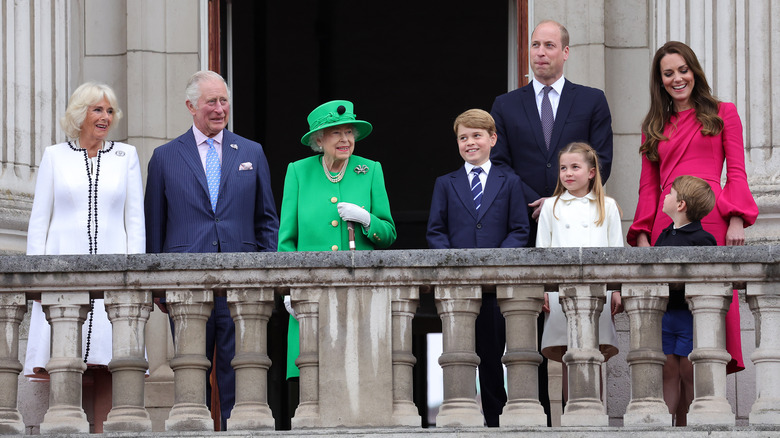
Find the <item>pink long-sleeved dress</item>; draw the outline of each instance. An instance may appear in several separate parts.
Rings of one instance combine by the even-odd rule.
[[[719,106],[718,114],[725,122],[720,135],[706,136],[701,133],[702,127],[693,109],[680,112],[665,126],[664,135],[670,140],[658,142],[659,161],[651,162],[643,154],[638,203],[633,223],[627,234],[627,243],[635,247],[640,233],[647,233],[653,245],[663,229],[673,222],[662,210],[664,196],[668,194],[675,178],[682,175],[692,175],[707,180],[716,196],[716,206],[702,221],[702,227],[716,238],[718,245],[723,245],[731,216],[741,217],[746,228],[754,223],[758,214],[758,208],[748,186],[746,175],[742,126],[735,104],[723,102]],[[730,373],[744,368],[741,352],[738,305],[735,292],[734,299],[726,318],[727,330],[727,349],[733,357],[727,368]],[[726,167],[726,183],[721,188],[721,177],[725,160]]]

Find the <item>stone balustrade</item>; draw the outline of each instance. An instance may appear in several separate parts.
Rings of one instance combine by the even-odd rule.
[[[206,254],[0,257],[0,332],[5,334],[0,350],[0,434],[23,434],[24,425],[17,409],[17,382],[21,368],[18,349],[19,326],[28,300],[40,299],[53,328],[50,403],[40,431],[47,434],[88,433],[88,426],[81,404],[81,327],[91,298],[103,298],[113,327],[113,406],[104,425],[106,432],[151,432],[151,421],[144,405],[144,329],[155,297],[165,297],[175,325],[174,403],[164,427],[169,431],[210,431],[213,426],[205,399],[207,361],[203,350],[205,325],[215,295],[225,294],[236,324],[236,404],[228,424],[228,430],[270,430],[275,424],[267,402],[267,326],[276,293],[290,293],[300,324],[300,402],[292,423],[293,428],[419,428],[421,422],[412,398],[413,365],[411,328],[420,293],[433,293],[442,322],[444,399],[436,421],[438,427],[482,427],[482,417],[475,399],[476,366],[474,325],[483,291],[495,292],[506,320],[508,401],[500,420],[502,427],[538,427],[547,424],[538,397],[536,368],[542,359],[536,348],[536,318],[541,309],[544,291],[559,290],[563,307],[568,316],[569,348],[564,360],[569,366],[569,400],[561,421],[564,426],[608,426],[597,383],[602,357],[598,350],[598,318],[607,290],[621,290],[630,328],[631,399],[624,417],[624,427],[648,428],[672,425],[662,394],[661,320],[670,287],[684,287],[694,318],[694,352],[695,392],[688,423],[734,427],[735,417],[726,397],[725,313],[734,288],[746,290],[748,302],[755,317],[757,349],[751,357],[757,372],[757,399],[750,414],[750,424],[779,426],[780,420],[780,281],[779,246],[730,248],[625,248],[383,251],[323,253]]]

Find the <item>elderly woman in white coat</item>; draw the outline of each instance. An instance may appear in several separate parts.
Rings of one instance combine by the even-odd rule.
[[[61,124],[69,140],[46,148],[39,167],[33,205],[28,228],[27,255],[96,254],[117,254],[142,253],[145,249],[145,229],[142,180],[138,155],[134,147],[123,143],[105,140],[111,128],[121,117],[115,94],[111,88],[103,84],[88,82],[77,88],[71,97]],[[111,406],[110,375],[105,368],[111,359],[112,347],[111,339],[112,331],[102,300],[94,300],[83,328],[83,353],[84,359],[95,378],[96,399],[95,432],[102,430],[102,421],[106,418],[98,412],[105,409],[106,415]],[[45,367],[50,357],[50,329],[39,302],[34,302],[31,317],[30,334],[25,359],[24,374],[30,378],[47,379]]]

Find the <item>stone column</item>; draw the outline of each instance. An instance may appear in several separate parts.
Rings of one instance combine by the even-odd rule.
[[[174,372],[174,383],[175,389],[174,404],[165,423],[165,431],[213,431],[214,424],[206,404],[206,375],[210,364],[205,354],[205,344],[206,323],[213,308],[213,290],[168,290],[166,294],[166,302],[169,314],[174,321],[175,337],[175,356],[169,363]]]
[[[603,362],[603,356],[599,349],[599,316],[605,302],[606,284],[573,284],[560,287],[559,292],[562,306],[567,318],[568,348],[562,359],[568,368],[569,399],[561,419],[561,426],[608,426],[608,417],[600,396],[601,366]]]
[[[257,288],[255,289],[227,289],[227,300],[235,325],[236,341],[235,356],[231,363],[236,372],[236,384],[235,405],[227,422],[228,430],[250,430],[273,429],[275,424],[268,402],[267,374],[272,362],[267,353],[267,325],[273,309],[274,299],[274,291],[270,288]]]
[[[631,375],[631,399],[624,415],[624,426],[672,426],[672,417],[663,398],[663,366],[666,360],[662,347],[662,318],[667,306],[669,291],[668,284],[651,283],[649,284],[624,284],[622,288],[622,298],[624,307],[629,317],[630,333],[630,350],[627,357]]]
[[[547,426],[547,418],[539,401],[538,384],[538,366],[543,360],[537,349],[537,318],[543,304],[544,288],[540,285],[527,286],[519,285],[498,285],[497,290],[497,298],[506,322],[506,332],[507,350],[502,360],[507,368],[508,400],[499,419],[501,426]]]
[[[4,388],[0,393],[0,435],[21,435],[25,433],[25,425],[22,417],[17,408],[18,383],[19,375],[23,368],[19,360],[19,327],[27,307],[26,302],[26,297],[24,293],[1,293],[0,298],[0,333],[4,333],[0,347],[0,387]]]
[[[299,333],[300,353],[296,363],[300,371],[299,386],[299,404],[291,421],[293,429],[318,427],[320,423],[319,400],[319,314],[319,300],[322,293],[322,288],[310,288],[304,289],[292,288],[290,292],[293,307],[299,323]]]
[[[725,316],[732,298],[733,291],[731,283],[686,283],[686,297],[694,319],[693,351],[689,356],[694,368],[694,399],[689,408],[688,425],[735,425],[735,416],[726,398],[726,366],[731,356],[725,351]]]
[[[46,366],[50,379],[49,407],[40,426],[41,434],[89,433],[89,424],[82,406],[82,377],[86,367],[82,354],[82,327],[89,309],[90,296],[88,292],[70,292],[66,293],[50,292],[42,292],[41,297],[41,305],[52,328],[51,341],[51,357]]]
[[[398,426],[404,426],[421,427],[421,418],[413,401],[413,368],[417,360],[412,353],[412,322],[418,305],[419,293],[417,287],[405,287],[401,288],[390,289],[392,312],[392,351],[393,373],[393,409],[392,422]]]
[[[153,307],[151,291],[108,291],[104,293],[104,301],[108,317],[112,325],[112,359],[109,364],[112,377],[112,408],[102,426],[105,432],[151,432],[152,423],[149,415],[145,408],[144,389],[145,372],[148,368],[148,363],[145,357],[145,327]]]
[[[756,345],[757,349],[752,353],[751,357],[756,369],[756,390],[757,398],[752,407],[749,417],[750,424],[768,424],[775,425],[780,424],[780,383],[777,378],[780,374],[780,318],[780,284],[776,283],[747,283],[747,300],[755,320]]]
[[[443,352],[438,361],[443,370],[443,383],[444,399],[436,419],[436,427],[483,426],[484,419],[475,400],[476,392],[475,379],[479,358],[475,352],[475,322],[480,310],[481,296],[481,286],[472,286],[443,285],[436,287],[435,296],[437,310],[442,321]]]

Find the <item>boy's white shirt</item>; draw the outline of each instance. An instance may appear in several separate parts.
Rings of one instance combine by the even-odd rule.
[[[486,162],[479,166],[483,169],[479,176],[483,191],[484,192],[486,186],[487,180],[488,175],[492,166],[491,160],[490,162],[489,158]],[[469,182],[471,184],[473,177],[472,171],[474,167],[478,167],[468,162],[464,162],[465,171],[466,171]]]

